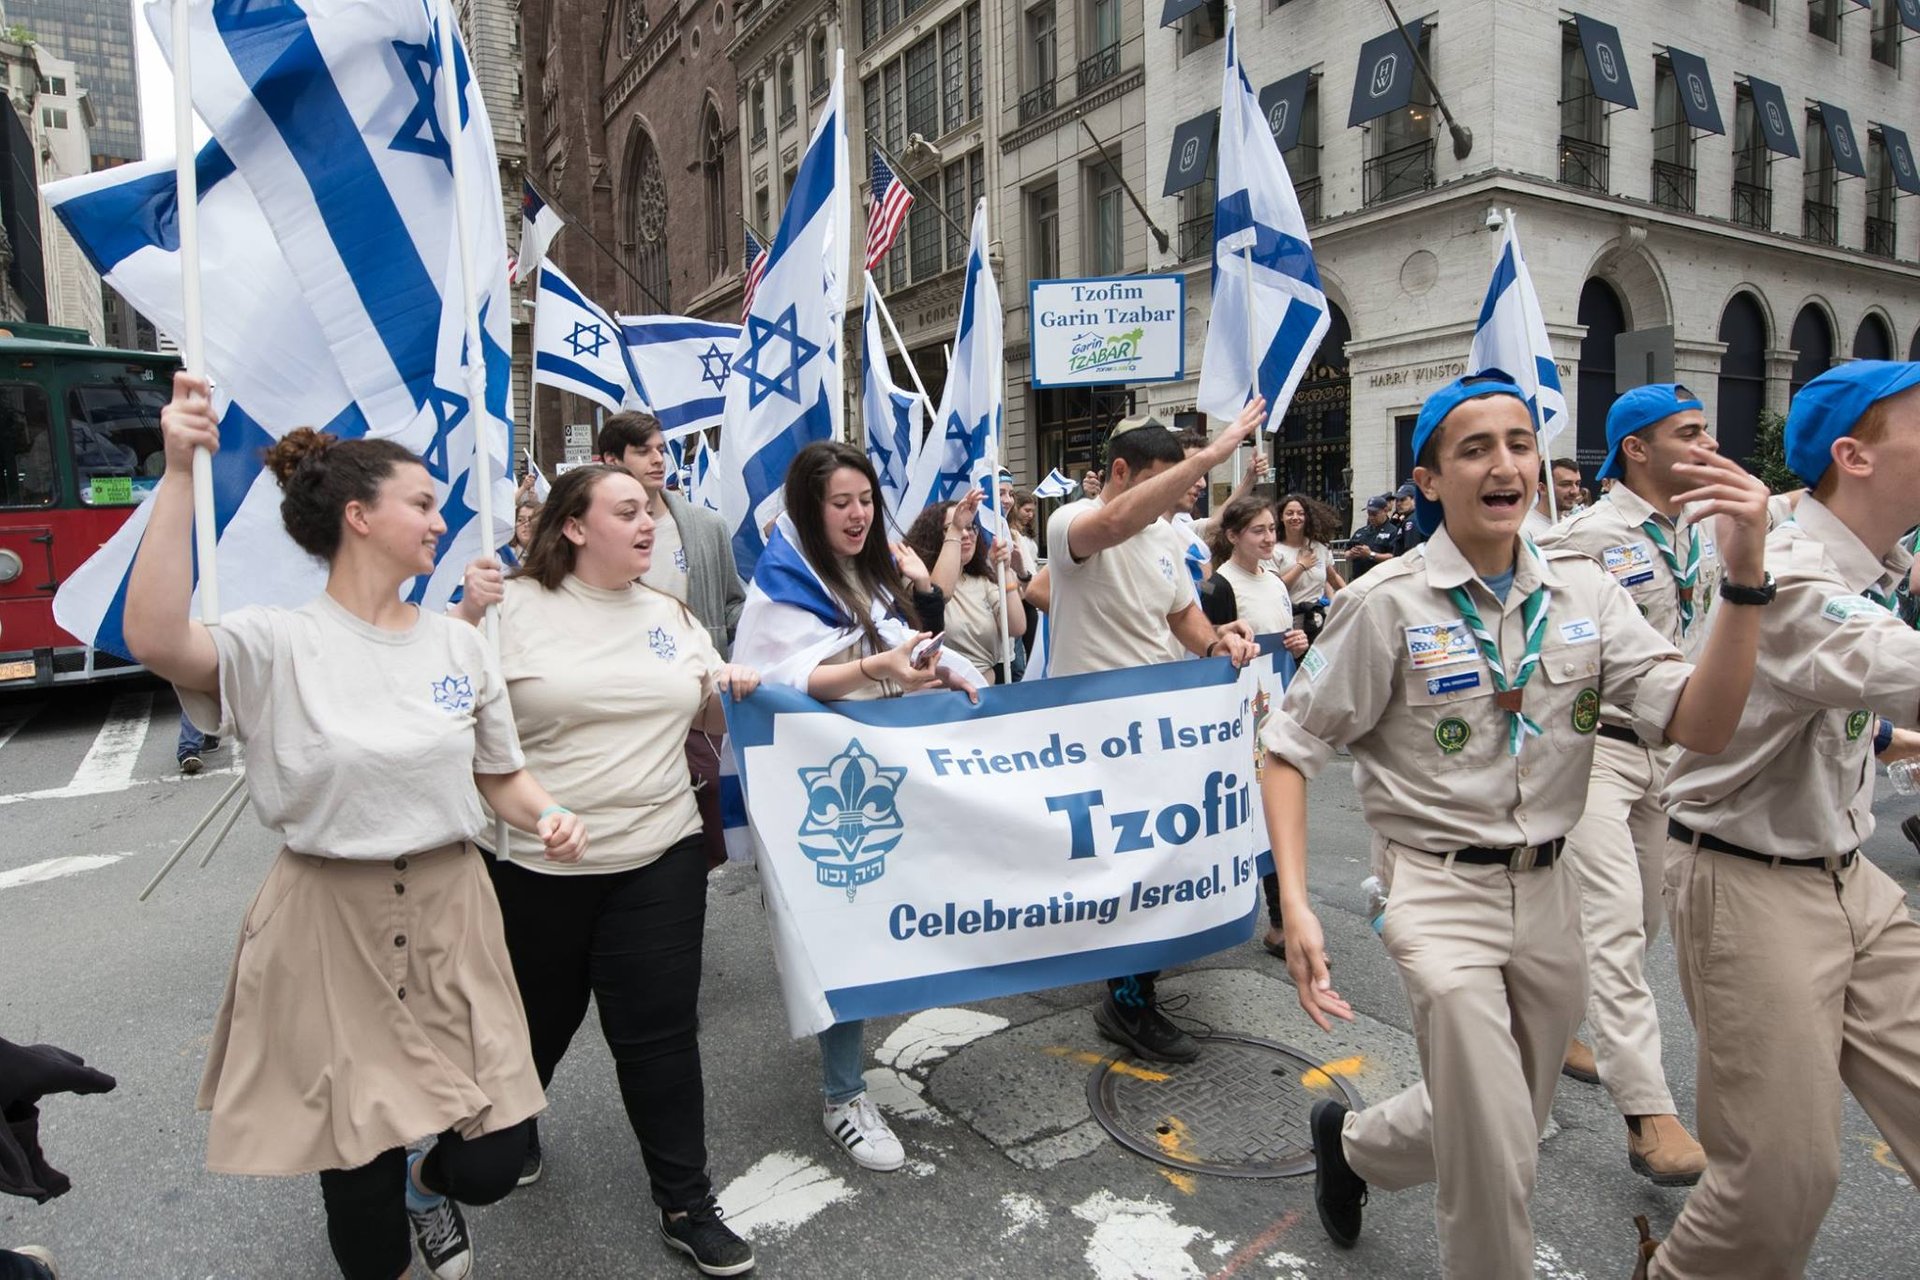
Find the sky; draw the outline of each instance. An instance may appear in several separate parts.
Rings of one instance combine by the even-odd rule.
[[[173,83],[171,73],[148,26],[142,0],[130,0],[134,21],[144,154],[150,159],[172,157],[174,153],[174,132]],[[211,136],[204,123],[196,121],[196,135],[202,141]]]

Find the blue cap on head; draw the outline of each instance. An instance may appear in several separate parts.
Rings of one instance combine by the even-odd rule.
[[[1391,499],[1386,495],[1375,495],[1367,500],[1365,507],[1368,512],[1385,511],[1391,504]]]
[[[1647,385],[1632,389],[1617,398],[1609,411],[1606,425],[1608,452],[1597,474],[1598,479],[1619,478],[1624,474],[1619,462],[1620,443],[1628,436],[1645,429],[1674,414],[1687,410],[1704,410],[1703,404],[1684,386],[1675,383]]]
[[[1412,499],[1418,497],[1418,487],[1409,481],[1398,488],[1392,496],[1397,499],[1402,498]]]
[[[1920,363],[1864,360],[1855,360],[1826,371],[1802,387],[1792,400],[1784,432],[1785,455],[1789,468],[1811,488],[1817,486],[1831,465],[1831,444],[1851,433],[1863,414],[1874,404],[1920,383]]]
[[[1526,404],[1525,392],[1504,371],[1490,368],[1452,381],[1428,396],[1422,405],[1414,430],[1411,443],[1412,456],[1417,462],[1433,434],[1452,411],[1467,401],[1500,395],[1511,396]],[[1443,521],[1442,505],[1427,498],[1415,490],[1415,521],[1422,534],[1430,536]]]

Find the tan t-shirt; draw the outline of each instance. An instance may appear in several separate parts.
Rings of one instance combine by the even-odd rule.
[[[1194,587],[1172,541],[1177,532],[1158,519],[1124,542],[1076,562],[1070,551],[1069,531],[1073,521],[1101,506],[1101,498],[1071,502],[1054,512],[1048,523],[1047,536],[1052,595],[1049,622],[1052,639],[1049,675],[1060,676],[1135,667],[1169,661],[1172,641],[1168,618],[1195,604]]]
[[[945,607],[945,646],[970,662],[990,679],[998,663],[1001,635],[1001,619],[1004,595],[995,579],[963,573]]]
[[[721,661],[702,625],[676,601],[638,584],[616,590],[593,587],[570,575],[552,592],[525,578],[509,580],[500,612],[501,664],[529,767],[557,802],[580,815],[591,838],[587,854],[576,864],[547,861],[536,838],[517,831],[510,832],[509,857],[528,870],[557,874],[612,872],[647,865],[677,841],[701,829],[685,755],[687,730],[710,694]]]
[[[246,747],[245,778],[259,820],[296,853],[348,859],[385,860],[475,838],[486,821],[472,775],[513,773],[522,767],[522,756],[499,668],[477,630],[439,614],[420,612],[408,631],[387,631],[363,621],[324,593],[300,608],[246,607],[226,614],[210,629],[219,657],[219,696],[177,689],[183,709],[201,731],[236,735]]]
[[[683,539],[670,509],[663,505],[661,514],[654,519],[654,537],[650,567],[640,581],[683,602],[688,599],[689,589],[688,563]]]
[[[1602,699],[1630,709],[1632,726],[1646,742],[1659,743],[1692,670],[1596,564],[1572,553],[1521,551],[1505,605],[1481,583],[1442,525],[1417,556],[1390,560],[1335,596],[1325,626],[1262,732],[1262,745],[1313,777],[1342,745],[1355,760],[1355,781],[1368,825],[1391,841],[1437,854],[1466,847],[1533,845],[1565,836],[1584,811]],[[1544,731],[1510,754],[1508,713],[1496,706],[1492,672],[1447,590],[1464,586],[1512,673],[1525,651],[1523,605],[1534,588],[1544,584],[1550,592],[1539,664],[1523,691],[1524,713]]]
[[[1288,588],[1293,602],[1299,604],[1315,603],[1327,595],[1328,569],[1332,561],[1332,554],[1326,543],[1312,542],[1307,546],[1315,555],[1317,563],[1303,571]],[[1284,542],[1277,542],[1273,554],[1273,564],[1276,571],[1282,573],[1292,569],[1302,556],[1303,549],[1292,547]]]
[[[1257,573],[1250,573],[1233,560],[1229,559],[1216,565],[1215,572],[1230,585],[1234,593],[1238,620],[1244,622],[1257,634],[1281,633],[1293,629],[1292,601],[1278,574],[1263,563]]]
[[[1912,554],[1898,547],[1882,562],[1823,504],[1809,494],[1800,501],[1794,517],[1768,537],[1766,565],[1778,584],[1775,601],[1764,608],[1754,683],[1728,748],[1713,757],[1684,750],[1668,775],[1662,800],[1673,817],[1690,828],[1754,850],[1794,858],[1838,856],[1859,847],[1874,831],[1872,742],[1877,714],[1904,728],[1920,727],[1920,633],[1868,593],[1885,599],[1909,569]]]

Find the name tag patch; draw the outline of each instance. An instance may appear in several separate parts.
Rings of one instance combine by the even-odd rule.
[[[1481,686],[1481,677],[1479,672],[1471,671],[1429,678],[1426,682],[1426,687],[1430,696],[1438,696],[1475,688]]]
[[[1821,617],[1836,623],[1842,623],[1855,614],[1885,614],[1891,612],[1882,605],[1866,596],[1852,595],[1832,598],[1825,603]]]
[[[1595,643],[1599,638],[1597,626],[1591,618],[1578,618],[1560,624],[1560,633],[1565,644],[1572,645]]]
[[[1479,656],[1473,638],[1461,618],[1444,622],[1405,627],[1405,636],[1411,667],[1417,671],[1474,661]]]
[[[1647,543],[1636,542],[1605,548],[1603,552],[1603,562],[1607,571],[1623,586],[1632,586],[1651,581],[1654,576],[1652,547]]]
[[[1311,679],[1317,679],[1325,670],[1328,664],[1326,659],[1315,649],[1310,648],[1299,661],[1299,668]]]

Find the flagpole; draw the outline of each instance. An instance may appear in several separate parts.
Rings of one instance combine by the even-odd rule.
[[[908,351],[879,289],[870,272],[863,269],[863,276],[868,290],[875,300],[878,312],[902,357],[911,380],[926,406],[930,415],[933,410],[932,402],[912,362]]]
[[[1254,292],[1250,247],[1242,246],[1240,253],[1243,283],[1246,297],[1245,312],[1247,318],[1246,335],[1251,398],[1259,395],[1259,363],[1257,335],[1255,331]],[[1252,438],[1254,448],[1261,449],[1273,406],[1268,406],[1262,421]],[[1242,461],[1237,446],[1234,452],[1233,481],[1236,488],[1242,477]]]
[[[838,137],[834,145],[836,190],[844,189],[849,208],[853,191],[847,151],[848,134],[844,88],[845,52],[843,46],[836,50],[835,81],[838,119],[835,127]],[[836,273],[841,312],[833,318],[839,331],[835,336],[840,347],[834,366],[835,386],[835,408],[842,440],[851,444],[851,428],[846,395],[846,319],[847,315],[845,277]],[[850,252],[853,246],[849,244],[837,248],[843,254]],[[847,221],[847,234],[851,241],[850,217]]]
[[[173,52],[176,204],[181,266],[183,328],[182,354],[185,371],[191,376],[206,379],[198,222],[198,188],[193,123],[191,60],[191,6],[183,0],[175,0],[171,14]],[[194,533],[201,621],[208,626],[220,621],[217,564],[217,536],[211,451],[196,447],[192,462],[192,489],[194,497]]]
[[[996,577],[1000,620],[1000,659],[1011,684],[1013,667],[1011,651],[1010,620],[1006,597],[1008,593],[1012,537],[1002,498],[1004,407],[1006,394],[1004,329],[994,357],[997,402],[994,408],[992,480],[996,529],[995,537],[1007,550],[1006,556],[1001,559]],[[984,197],[976,208],[976,217],[982,219],[989,232],[982,236],[982,253],[991,244]]]

